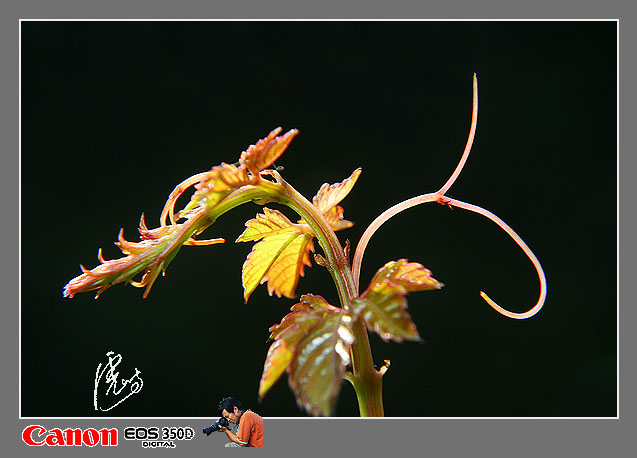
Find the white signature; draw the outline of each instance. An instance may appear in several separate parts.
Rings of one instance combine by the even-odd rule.
[[[140,376],[141,372],[135,367],[135,374],[128,379],[122,378],[120,387],[118,389],[118,382],[119,372],[115,371],[122,359],[122,356],[111,351],[105,354],[108,358],[108,363],[103,366],[99,364],[96,372],[94,394],[94,406],[95,410],[108,411],[115,407],[134,394],[138,393],[143,388],[143,381]],[[98,390],[102,381],[108,385],[105,395],[106,397],[110,396],[110,406],[106,407],[98,405]]]

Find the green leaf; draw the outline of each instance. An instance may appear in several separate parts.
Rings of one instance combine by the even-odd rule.
[[[244,297],[246,302],[258,285],[267,282],[269,294],[283,295],[292,298],[300,277],[304,275],[304,266],[311,266],[310,254],[314,249],[312,240],[313,234],[307,226],[293,224],[285,215],[278,211],[264,208],[264,212],[246,223],[246,229],[236,241],[241,242],[260,240],[253,248],[243,265],[242,278],[244,289]]]
[[[275,340],[268,352],[259,389],[259,396],[262,398],[287,368],[289,385],[294,392],[299,405],[313,415],[330,415],[340,390],[346,366],[350,363],[349,351],[354,339],[352,329],[353,317],[344,310],[328,304],[321,296],[307,295],[301,297],[299,303],[292,307],[292,312],[285,316],[280,324],[271,327],[271,338]]]
[[[409,263],[404,258],[400,260],[389,262],[377,271],[368,287],[361,296],[353,301],[352,305],[356,315],[363,319],[369,329],[375,332],[385,341],[390,340],[399,342],[403,340],[420,340],[420,336],[407,311],[407,301],[405,296],[408,292],[437,289],[444,285],[431,277],[431,272],[418,263]]]

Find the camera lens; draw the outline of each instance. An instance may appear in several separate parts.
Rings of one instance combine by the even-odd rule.
[[[213,432],[217,431],[220,427],[228,427],[229,423],[227,419],[223,417],[220,417],[218,421],[208,427],[203,429],[203,433],[207,436],[208,436]]]

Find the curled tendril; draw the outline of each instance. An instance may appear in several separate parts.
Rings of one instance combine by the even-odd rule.
[[[166,218],[170,217],[171,224],[176,224],[174,213],[174,208],[177,201],[182,194],[190,187],[199,183],[207,176],[208,172],[202,172],[186,179],[176,186],[169,196],[162,211],[160,218],[161,227],[168,225],[166,223]]]
[[[203,172],[190,177],[178,184],[170,194],[165,204],[160,217],[160,221],[161,227],[167,227],[166,220],[168,216],[170,219],[171,225],[175,225],[177,221],[175,217],[174,210],[175,205],[180,196],[190,187],[199,183],[208,175],[208,172]],[[196,240],[192,237],[183,244],[190,246],[206,246],[225,242],[224,238],[219,238],[203,240]]]
[[[407,209],[425,203],[434,202],[451,207],[456,207],[477,213],[490,219],[506,232],[520,247],[531,261],[537,272],[540,284],[540,293],[537,303],[530,309],[523,313],[511,312],[501,307],[482,291],[480,293],[481,297],[493,308],[501,314],[510,318],[519,319],[529,318],[538,313],[543,306],[547,292],[546,278],[541,265],[539,261],[532,251],[515,231],[496,215],[478,206],[449,198],[445,194],[458,177],[468,158],[475,135],[477,125],[478,103],[478,92],[477,77],[474,72],[473,81],[473,95],[472,118],[469,136],[462,156],[454,172],[443,186],[435,193],[424,194],[404,201],[390,208],[377,217],[364,232],[357,246],[352,263],[352,270],[355,287],[359,289],[360,268],[364,252],[372,236],[380,226],[397,214]]]
[[[480,291],[481,297],[492,307],[501,314],[513,319],[524,319],[534,316],[542,307],[546,297],[546,279],[540,262],[528,246],[514,230],[498,217],[494,214],[480,207],[453,199],[445,198],[447,204],[453,207],[457,207],[483,215],[495,223],[505,231],[520,247],[529,258],[537,271],[540,282],[540,294],[536,305],[526,312],[522,313],[517,313],[511,312],[501,307],[488,296],[485,292]]]

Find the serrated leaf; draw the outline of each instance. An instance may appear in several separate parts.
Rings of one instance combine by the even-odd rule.
[[[343,309],[330,305],[321,296],[303,295],[300,302],[292,308],[292,312],[284,317],[281,323],[270,328],[275,341],[268,352],[258,394],[262,398],[287,368],[289,384],[296,396],[297,403],[313,415],[330,415],[340,389],[345,369],[349,362],[349,349],[354,340],[352,330],[353,318]]]
[[[246,223],[246,229],[236,242],[262,240],[255,244],[243,265],[242,278],[244,289],[244,297],[246,302],[258,285],[267,282],[269,294],[283,295],[292,298],[300,277],[304,275],[304,266],[311,266],[310,254],[314,249],[312,240],[313,234],[306,227],[294,224],[279,211],[264,208],[264,212]]]
[[[384,340],[400,341],[405,340],[421,340],[418,332],[407,311],[407,301],[405,297],[408,292],[436,289],[440,289],[444,285],[431,277],[430,271],[417,263],[410,263],[404,259],[389,262],[379,269],[371,281],[369,286],[358,299],[353,300],[353,308],[358,316],[363,319],[369,329],[375,332]]]
[[[107,260],[103,258],[101,248],[98,252],[99,265],[90,271],[81,266],[82,274],[68,282],[63,291],[64,297],[73,297],[77,293],[97,290],[96,299],[107,289],[113,285],[121,283],[127,283],[137,287],[145,287],[143,297],[146,298],[160,273],[164,274],[168,266],[183,244],[187,242],[194,229],[187,224],[177,224],[169,226],[165,226],[149,230],[146,225],[142,214],[139,226],[141,242],[132,242],[125,239],[123,233],[123,229],[119,232],[116,244],[125,256],[117,259]],[[142,277],[139,282],[133,279],[141,273]],[[223,238],[217,240],[223,243]]]
[[[392,284],[402,286],[407,292],[411,292],[436,289],[439,289],[445,285],[438,281],[431,276],[431,271],[420,264],[415,262],[409,262],[405,259],[401,259],[397,261],[391,261],[387,263],[377,271],[370,283],[370,287],[376,284],[380,284],[385,281],[389,282]]]
[[[351,190],[355,184],[363,169],[358,168],[346,179],[342,182],[330,185],[326,183],[323,184],[313,199],[313,205],[318,208],[321,213],[325,214],[343,200]]]
[[[245,224],[246,228],[242,234],[237,238],[236,242],[245,242],[259,240],[265,237],[279,234],[286,231],[294,231],[298,229],[282,212],[263,207],[264,214],[257,214],[255,218],[249,221]]]
[[[208,209],[212,209],[216,205],[233,190],[250,183],[250,179],[247,172],[247,169],[230,164],[223,163],[213,167],[203,175],[199,182],[195,186],[196,191],[192,196],[191,200],[185,210],[188,210],[204,203]]]
[[[288,345],[285,339],[281,339],[274,342],[270,347],[267,354],[258,390],[259,399],[262,399],[269,390],[286,370],[293,356],[293,352]]]
[[[272,165],[283,153],[294,137],[298,134],[298,130],[293,129],[281,136],[276,136],[281,132],[281,128],[277,127],[265,138],[260,140],[255,144],[248,147],[241,155],[240,160],[240,164],[248,169],[255,175]]]
[[[406,311],[407,307],[407,301],[403,294],[404,290],[385,283],[376,289],[369,292],[366,297],[353,300],[353,307],[357,315],[363,319],[369,329],[375,332],[385,341],[390,340],[399,342],[403,340],[420,340],[420,336],[415,325]]]
[[[352,227],[354,223],[343,218],[344,209],[336,204],[344,199],[354,186],[362,170],[358,168],[346,179],[342,182],[330,185],[326,183],[323,184],[313,199],[313,204],[324,217],[333,230],[338,231]],[[299,224],[305,224],[305,220],[300,220]]]
[[[271,333],[270,340],[275,339],[275,341],[270,347],[267,354],[259,387],[259,397],[262,398],[271,387],[280,377],[287,368],[293,356],[294,348],[301,338],[305,336],[316,323],[317,318],[316,314],[304,313],[299,312],[309,312],[309,307],[301,308],[298,307],[302,302],[292,307],[293,312],[285,316],[282,320],[280,324],[275,325],[270,328]],[[300,300],[306,300],[306,296],[302,296]]]

